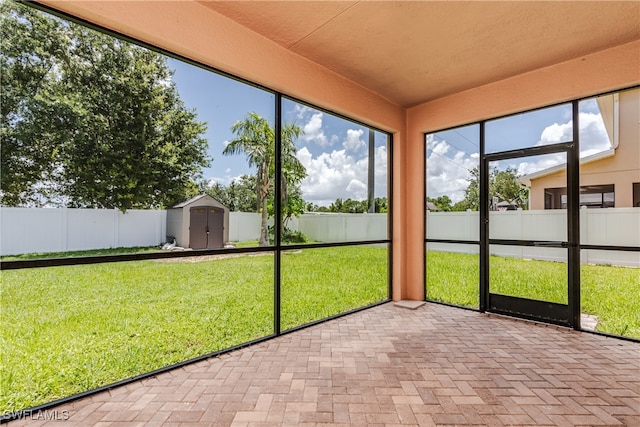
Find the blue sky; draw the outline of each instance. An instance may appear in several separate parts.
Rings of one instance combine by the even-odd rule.
[[[213,180],[227,185],[233,177],[248,173],[254,173],[248,166],[244,156],[225,156],[221,153],[226,146],[225,142],[233,138],[233,134],[230,129],[234,123],[245,118],[248,112],[254,112],[274,123],[274,95],[270,93],[219,75],[195,66],[173,59],[168,59],[168,66],[175,71],[173,78],[182,100],[188,109],[196,109],[198,116],[198,120],[206,122],[208,127],[205,136],[209,143],[209,154],[213,159],[211,167],[203,171],[204,179]]]
[[[305,201],[327,206],[337,198],[367,199],[368,155],[369,129],[358,124],[300,104],[288,99],[283,99],[283,118],[285,122],[295,123],[304,130],[304,134],[296,143],[299,159],[307,170],[307,178],[300,184]],[[254,112],[274,123],[275,95],[265,91],[177,60],[169,59],[168,66],[175,71],[173,80],[186,107],[197,111],[199,120],[208,123],[208,129],[205,136],[209,143],[209,153],[213,160],[210,168],[203,170],[203,178],[207,181],[227,185],[242,174],[253,174],[256,170],[249,168],[244,155],[226,156],[222,154],[227,142],[235,137],[230,129],[234,123],[245,118],[248,112]],[[375,197],[386,197],[387,187],[386,148],[387,136],[380,132],[375,132]]]
[[[368,178],[368,150],[369,128],[299,104],[290,100],[284,100],[282,113],[285,122],[294,122],[304,130],[304,135],[296,142],[297,156],[307,170],[307,177],[300,184],[303,200],[327,207],[338,198],[363,200],[367,198]],[[168,67],[175,72],[172,79],[187,109],[196,111],[200,122],[206,122],[207,130],[204,136],[209,144],[210,167],[203,170],[202,177],[206,182],[227,185],[245,174],[255,174],[255,168],[250,168],[244,155],[226,156],[222,153],[228,142],[234,138],[231,128],[233,124],[244,119],[249,113],[254,112],[270,121],[273,126],[275,118],[275,96],[269,92],[170,57],[165,56]],[[375,132],[375,197],[387,197],[387,136],[380,132]]]
[[[479,165],[479,125],[472,125],[427,135],[427,195],[434,198],[447,194],[453,202],[463,200],[471,170]],[[570,104],[557,106],[487,122],[485,130],[486,152],[496,152],[569,141],[572,139],[572,116]],[[597,103],[594,98],[580,103],[579,111],[580,139],[580,156],[584,157],[608,149],[610,145]],[[566,154],[557,154],[524,158],[498,162],[492,162],[491,166],[503,170],[510,167],[518,171],[522,176],[560,164],[566,163]]]
[[[297,156],[306,168],[308,176],[300,185],[305,201],[327,206],[337,198],[365,199],[367,195],[368,156],[368,129],[360,125],[302,105],[286,99],[283,103],[283,114],[285,122],[294,122],[304,130],[304,135],[296,142]],[[221,152],[232,137],[231,126],[252,111],[273,122],[275,117],[275,98],[271,93],[172,58],[167,58],[167,64],[174,72],[173,80],[186,107],[197,111],[199,120],[207,123],[208,127],[205,137],[209,143],[209,154],[212,159],[211,166],[203,171],[205,181],[227,185],[243,174],[254,174],[255,170],[250,169],[244,155],[224,156]],[[446,194],[455,202],[462,199],[472,169],[478,165],[478,126],[466,127],[427,135],[427,191],[430,198]],[[571,137],[571,111],[569,106],[559,106],[487,123],[487,151],[496,151],[566,141]],[[580,102],[581,157],[609,149],[609,141],[595,100]],[[375,132],[375,197],[387,197],[387,136],[380,132]],[[501,169],[511,166],[523,175],[564,162],[564,155],[498,163]]]
[[[304,130],[304,135],[296,142],[297,156],[306,168],[308,177],[300,184],[304,200],[321,205],[328,205],[337,198],[365,199],[367,194],[367,166],[368,128],[321,111],[300,104],[285,98],[283,102],[283,117],[286,122],[294,122]],[[235,122],[244,118],[248,112],[255,112],[274,123],[274,94],[177,60],[169,59],[168,66],[175,71],[173,79],[182,99],[188,108],[197,110],[199,120],[207,122],[208,128],[205,136],[209,142],[209,153],[213,158],[211,166],[203,171],[204,180],[227,185],[242,174],[252,174],[256,172],[249,168],[244,155],[224,156],[221,152],[233,135],[230,129]],[[455,202],[463,198],[471,170],[479,164],[479,137],[477,124],[428,135],[427,140],[427,176],[428,196],[435,197],[446,194]],[[486,146],[489,153],[571,140],[572,120],[570,103],[488,122],[486,126]],[[581,153],[582,157],[607,149],[609,144],[596,101],[590,100],[580,103]],[[514,160],[492,164],[502,169],[510,166],[523,175],[565,162],[565,156],[560,154]],[[376,172],[375,191],[377,197],[385,197],[387,190],[387,158],[386,135],[376,131],[375,167]]]

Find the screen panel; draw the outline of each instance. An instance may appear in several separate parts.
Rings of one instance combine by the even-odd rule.
[[[282,255],[281,296],[282,294],[281,329],[285,330],[388,299],[388,247],[385,243],[376,245],[361,245],[319,248],[309,248],[283,251]]]
[[[389,179],[388,168],[389,136],[357,123],[288,99],[283,99],[282,176],[281,180],[283,213],[282,244],[333,243],[354,241],[383,240],[388,239],[388,183]]]
[[[450,304],[479,309],[479,245],[465,244],[426,243],[426,296],[428,300],[444,302]]]

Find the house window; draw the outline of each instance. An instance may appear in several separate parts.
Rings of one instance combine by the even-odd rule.
[[[544,190],[545,196],[545,209],[566,209],[566,187],[562,188],[547,188]]]
[[[640,207],[640,183],[633,183],[633,207]]]
[[[580,186],[579,207],[585,206],[588,208],[606,208],[615,206],[615,199],[614,184],[608,185]],[[545,209],[567,209],[567,191],[565,186],[561,188],[545,188]],[[636,184],[634,184],[634,207],[636,202]],[[640,192],[640,187],[637,191]]]

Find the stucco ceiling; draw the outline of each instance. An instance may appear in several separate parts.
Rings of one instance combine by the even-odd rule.
[[[494,2],[420,1],[202,1],[204,5],[292,51],[342,75],[402,106],[410,106],[635,40],[640,39],[640,1],[617,2],[605,1]]]

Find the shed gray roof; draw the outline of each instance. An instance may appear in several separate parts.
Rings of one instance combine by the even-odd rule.
[[[208,199],[212,201],[213,201],[221,206],[225,206],[222,203],[210,196],[206,194],[201,194],[199,195],[194,197],[178,204],[177,204],[171,208],[175,208],[173,209],[183,208],[198,201],[202,199]]]

